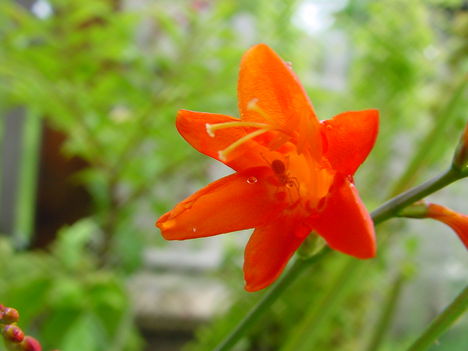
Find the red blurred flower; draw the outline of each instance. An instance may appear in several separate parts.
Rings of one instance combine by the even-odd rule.
[[[468,250],[468,216],[454,211],[446,207],[436,204],[430,203],[427,208],[427,217],[438,220],[444,223],[452,228],[456,233],[464,244]]]
[[[334,249],[359,258],[372,258],[376,252],[375,235],[372,221],[354,186],[352,176],[373,147],[378,129],[378,110],[370,110],[342,113],[329,120],[320,122],[304,90],[290,67],[268,46],[260,44],[247,51],[241,62],[238,91],[241,119],[223,115],[183,110],[178,112],[176,125],[181,135],[197,150],[224,163],[233,169],[236,173],[216,181],[187,198],[155,222],[166,240],[182,240],[209,236],[256,227],[245,249],[244,273],[247,291],[256,291],[269,285],[277,278],[295,251],[312,231],[316,231]]]

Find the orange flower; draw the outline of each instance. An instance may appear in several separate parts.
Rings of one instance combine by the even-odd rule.
[[[456,233],[462,241],[468,250],[468,216],[454,211],[446,207],[436,204],[430,203],[427,208],[427,212],[426,216],[430,218],[438,220],[444,223],[452,228]]]
[[[255,291],[266,287],[278,277],[295,251],[313,230],[322,236],[333,249],[362,259],[375,257],[376,249],[373,223],[354,186],[352,176],[373,147],[378,129],[378,111],[374,110],[341,113],[329,120],[320,123],[304,90],[290,67],[268,46],[259,44],[247,51],[241,62],[238,91],[240,119],[224,115],[183,110],[178,112],[176,126],[181,135],[197,150],[224,163],[237,172],[211,184],[185,199],[156,222],[164,238],[170,240],[182,240],[209,236],[251,228],[256,228],[245,249],[244,275],[247,291]]]

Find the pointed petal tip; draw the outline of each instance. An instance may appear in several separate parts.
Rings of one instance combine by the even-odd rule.
[[[247,282],[245,282],[244,289],[246,291],[250,293],[256,292],[265,288],[269,285],[260,285],[250,284]]]
[[[321,130],[325,146],[325,155],[335,169],[344,174],[349,175],[353,175],[361,164],[363,163],[374,146],[377,138],[379,127],[379,111],[375,109],[355,111],[349,111],[341,113],[328,120],[321,122]]]
[[[353,256],[359,259],[371,259],[376,257],[377,253],[375,245],[372,245],[374,246],[365,249],[360,252],[355,253]]]
[[[258,43],[250,47],[246,52],[247,53],[257,50],[268,50],[272,51],[271,47],[265,43],[261,42],[262,43]]]
[[[338,180],[335,190],[329,194],[325,208],[315,224],[317,232],[326,240],[329,246],[333,249],[354,257],[361,259],[368,259],[376,256],[376,238],[374,225],[369,213],[365,207],[354,185],[350,179],[345,178],[343,183]]]
[[[310,232],[310,228],[297,225],[298,217],[291,217],[279,217],[275,220],[270,219],[269,223],[263,226],[257,226],[249,240],[245,248],[244,264],[243,266],[245,286],[245,290],[249,292],[253,292],[261,290],[269,286],[275,282],[284,270],[293,255],[307,236],[306,232]]]
[[[333,242],[328,242],[328,245],[334,250],[339,251],[350,256],[363,260],[371,259],[375,258],[377,254],[377,250],[375,238],[375,232],[365,241],[361,241],[361,245],[343,245],[340,241],[339,243]]]
[[[167,231],[175,227],[176,223],[174,219],[169,219],[170,215],[170,211],[160,217],[155,223],[155,227],[156,227],[160,230],[162,237],[166,240],[172,240],[176,239],[171,236],[173,235],[168,234]]]

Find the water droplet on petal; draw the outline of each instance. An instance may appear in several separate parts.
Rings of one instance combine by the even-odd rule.
[[[195,227],[193,227],[192,230],[192,232],[195,232],[193,233],[197,232],[197,228]]]
[[[248,184],[252,184],[257,183],[258,179],[255,177],[251,176],[247,178],[247,182]]]

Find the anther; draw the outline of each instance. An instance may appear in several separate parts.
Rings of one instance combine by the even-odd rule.
[[[211,137],[215,137],[215,135],[212,129],[213,125],[208,123],[207,122],[205,126],[206,128],[207,134]]]
[[[254,98],[250,100],[247,105],[247,109],[250,110],[256,110],[254,109],[258,107],[258,105],[257,104],[259,100],[257,99],[259,98]]]

